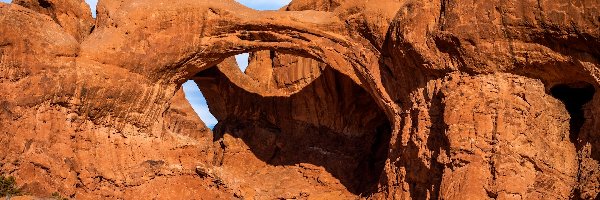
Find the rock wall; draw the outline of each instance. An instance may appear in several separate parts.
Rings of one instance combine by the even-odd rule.
[[[83,0],[0,2],[0,106],[0,173],[15,176],[21,187],[31,195],[46,197],[55,192],[76,199],[378,199],[595,199],[600,197],[600,101],[596,92],[600,85],[600,11],[598,1],[396,1],[341,1],[295,0],[279,11],[254,11],[231,0],[223,1],[100,0],[96,19],[91,18]],[[186,80],[194,80],[207,98],[209,108],[219,121],[213,132],[207,128],[184,98],[181,86]],[[237,68],[232,55],[251,52],[249,67],[244,73]]]
[[[125,79],[136,79],[125,74],[111,76],[122,72],[114,68],[78,67],[76,59],[79,47],[78,41],[53,19],[17,5],[1,4],[2,32],[0,52],[2,66],[0,83],[2,92],[1,98],[0,125],[1,129],[0,140],[0,173],[15,176],[19,184],[27,193],[46,198],[56,191],[63,196],[78,199],[141,199],[177,197],[184,198],[231,196],[227,191],[208,190],[213,181],[199,179],[195,170],[197,165],[210,161],[212,134],[192,109],[181,89],[171,93],[168,106],[153,120],[153,125],[142,130],[134,124],[108,119],[104,121],[91,120],[104,112],[94,109],[82,108],[93,102],[86,100],[98,95],[104,95],[99,102],[110,102],[115,94],[107,94],[104,89],[96,86],[104,84],[117,84],[128,88]],[[139,93],[144,98],[132,98],[127,101],[149,104],[157,93],[157,89],[134,84],[129,86],[132,92]],[[101,79],[96,76],[103,70],[108,70]],[[120,109],[105,105],[104,110]],[[179,183],[173,186],[172,181]]]
[[[80,42],[91,33],[94,27],[94,20],[91,13],[89,5],[85,1],[71,0],[16,0],[11,3],[17,4],[35,11],[42,14],[49,16],[69,34],[73,36],[76,40]]]

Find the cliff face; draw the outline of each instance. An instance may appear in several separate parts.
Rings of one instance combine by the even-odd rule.
[[[72,32],[56,23],[55,19],[17,5],[1,4],[1,24],[0,54],[2,66],[0,84],[3,92],[0,97],[1,110],[0,159],[1,173],[17,177],[17,181],[26,192],[42,197],[48,197],[56,191],[64,196],[80,199],[118,198],[133,199],[146,199],[174,196],[189,198],[213,194],[217,197],[224,192],[207,190],[212,182],[198,178],[195,168],[198,164],[210,160],[212,137],[211,132],[194,112],[184,96],[182,90],[173,90],[160,113],[150,120],[153,124],[143,129],[134,124],[115,120],[110,115],[103,121],[94,121],[90,117],[101,113],[121,109],[110,105],[116,95],[128,95],[128,102],[137,102],[142,106],[149,105],[160,90],[136,82],[140,80],[115,67],[101,66],[81,67],[76,58],[79,54],[80,46]],[[106,93],[107,89],[120,87],[127,88],[128,92]],[[141,115],[134,111],[130,117],[141,119]],[[51,5],[66,6],[58,1]],[[74,0],[70,5],[84,3]],[[102,97],[91,97],[95,94],[107,95]],[[85,105],[104,105],[94,108]],[[96,99],[94,104],[86,99]],[[130,94],[141,94],[137,98]],[[171,181],[179,184],[174,186]]]
[[[18,1],[0,6],[0,106],[0,173],[15,176],[20,186],[30,194],[43,197],[55,192],[78,199],[217,199],[230,198],[253,199],[353,199],[596,199],[600,190],[600,101],[596,91],[600,85],[600,4],[596,1],[489,1],[475,2],[453,1],[338,1],[296,0],[279,11],[254,11],[232,1],[186,1],[168,2],[157,0],[99,1],[97,19],[92,19],[83,0],[49,0],[45,1]],[[220,123],[211,132],[198,117],[184,97],[180,85],[188,80],[194,80],[207,98],[209,107]],[[231,56],[251,51],[249,68],[240,72]]]

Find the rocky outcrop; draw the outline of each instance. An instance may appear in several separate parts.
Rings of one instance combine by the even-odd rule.
[[[76,40],[80,42],[91,33],[95,22],[91,14],[89,5],[83,0],[16,0],[11,3],[17,4],[35,11],[39,13],[47,15],[53,19],[58,24],[69,34],[73,36]]]
[[[255,11],[232,1],[103,0],[99,2],[97,20],[90,36],[81,31],[91,22],[80,3],[49,1],[49,8],[35,1],[0,5],[0,90],[0,136],[0,173],[11,174],[30,195],[47,196],[55,192],[78,199],[212,199],[216,198],[275,199],[596,199],[600,193],[599,84],[600,13],[597,2],[539,1],[377,1],[294,1],[279,11]],[[219,121],[213,132],[207,129],[184,99],[181,86],[186,80],[194,80],[207,98],[210,109]],[[249,68],[240,72],[231,56],[251,52]]]
[[[104,93],[95,84],[121,83],[127,85],[125,75],[111,76],[120,73],[117,68],[79,67],[76,60],[79,43],[51,18],[14,4],[2,4],[0,9],[2,36],[0,40],[1,73],[0,84],[3,92],[0,96],[1,111],[0,154],[1,173],[15,176],[19,184],[28,193],[47,198],[56,191],[63,196],[79,199],[118,198],[161,198],[177,196],[183,198],[194,198],[201,195],[218,197],[228,192],[208,189],[213,181],[199,179],[195,170],[198,165],[210,160],[212,139],[211,132],[196,115],[180,90],[171,93],[168,105],[153,121],[153,125],[142,130],[135,125],[109,120],[101,122],[91,120],[90,116],[96,116],[100,111],[92,109],[80,109],[90,103],[87,99],[91,93]],[[129,99],[147,105],[156,90],[138,85],[130,88],[132,92],[144,94],[147,98]],[[109,102],[112,98],[102,98],[99,102]],[[117,70],[106,75],[103,70]],[[179,185],[173,185],[171,181],[176,181]],[[109,106],[104,109],[116,109]]]

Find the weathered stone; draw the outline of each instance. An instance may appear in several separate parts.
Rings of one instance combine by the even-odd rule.
[[[350,1],[297,0],[278,11],[255,11],[230,0],[224,1],[101,0],[98,5],[98,18],[94,23],[82,1],[18,1],[14,4],[0,4],[0,100],[0,173],[15,176],[21,187],[31,195],[48,198],[53,192],[79,199],[228,199],[544,199],[597,199],[600,192],[600,100],[596,92],[600,83],[600,10],[598,1],[571,2],[565,1]],[[184,96],[180,86],[187,80],[194,80],[206,97],[211,111],[219,121],[213,132],[198,118]],[[240,53],[251,53],[249,66],[244,73],[238,69],[232,56]]]
[[[83,0],[15,0],[11,3],[17,4],[35,11],[49,16],[57,23],[68,33],[73,36],[76,40],[80,42],[91,33],[95,22],[91,14],[89,5]]]

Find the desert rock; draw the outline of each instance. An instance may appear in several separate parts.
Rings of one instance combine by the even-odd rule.
[[[49,16],[67,32],[80,42],[88,35],[90,34],[94,26],[95,21],[92,17],[89,6],[82,0],[16,0],[11,3],[17,4],[35,11]]]
[[[99,1],[96,21],[82,1],[18,1],[0,6],[0,108],[0,173],[15,176],[21,187],[33,196],[47,197],[56,192],[64,196],[79,199],[499,199],[595,199],[600,197],[600,99],[596,93],[600,85],[600,4],[596,1],[418,1],[296,0],[278,11],[255,11],[233,1],[186,0],[178,1],[149,0]],[[219,121],[214,130],[208,129],[185,99],[180,85],[192,79],[206,96],[211,111]],[[231,57],[241,53],[251,53],[249,67],[242,72]]]

